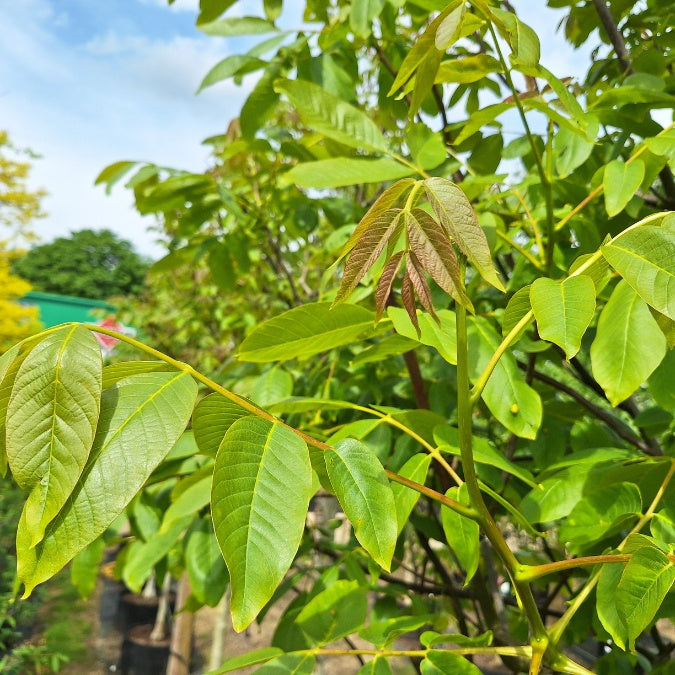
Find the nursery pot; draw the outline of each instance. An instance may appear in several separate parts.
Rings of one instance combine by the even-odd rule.
[[[121,671],[124,675],[165,675],[170,652],[170,634],[160,641],[151,640],[150,635],[153,629],[152,623],[144,625],[138,625],[128,630],[123,642],[120,665]]]
[[[139,594],[127,592],[122,595],[120,602],[120,610],[119,614],[121,631],[127,633],[133,628],[137,626],[154,623],[157,612],[159,601],[159,597],[145,597]],[[169,606],[173,612],[175,601],[175,593],[171,593],[169,599]]]

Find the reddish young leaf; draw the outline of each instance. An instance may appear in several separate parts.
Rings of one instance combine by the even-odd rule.
[[[433,301],[425,273],[420,262],[412,251],[408,251],[406,258],[406,268],[413,287],[419,298],[421,304],[434,318],[438,323],[438,319],[433,306]]]
[[[341,252],[338,261],[342,259],[357,243],[371,223],[382,214],[393,207],[406,191],[414,185],[416,181],[411,178],[404,178],[394,183],[381,194],[366,213],[346,243]]]
[[[498,277],[492,261],[491,252],[484,232],[471,205],[462,190],[452,182],[446,179],[435,176],[424,181],[428,200],[442,225],[468,259],[483,278],[498,289],[504,292],[504,288]]]
[[[402,282],[401,291],[402,302],[407,313],[419,336],[421,333],[418,319],[416,311],[414,292],[413,285],[409,275],[408,269],[406,269]]]
[[[370,224],[357,243],[347,261],[340,286],[333,304],[337,304],[347,298],[353,291],[359,282],[378,258],[392,235],[397,230],[398,222],[403,212],[399,209],[390,209],[382,214]]]
[[[376,305],[376,314],[375,321],[379,320],[385,308],[395,278],[400,268],[404,252],[400,251],[390,258],[384,267],[376,289],[375,297]]]
[[[439,286],[458,302],[468,309],[473,310],[473,306],[464,289],[456,257],[451,243],[445,231],[428,213],[420,209],[415,209],[410,213],[406,214],[406,224],[410,246],[412,250],[424,268]]]

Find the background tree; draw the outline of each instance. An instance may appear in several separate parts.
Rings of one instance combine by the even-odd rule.
[[[69,237],[60,237],[49,243],[33,247],[22,257],[14,261],[13,270],[32,283],[35,290],[96,299],[103,299],[122,295],[137,294],[142,290],[149,263],[134,251],[131,243],[121,239],[114,233],[108,230],[97,231],[86,229],[74,233]]]

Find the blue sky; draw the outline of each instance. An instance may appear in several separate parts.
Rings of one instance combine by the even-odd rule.
[[[202,35],[194,26],[199,0],[177,0],[170,8],[164,0],[13,0],[0,3],[0,24],[4,29],[0,47],[0,127],[7,130],[16,146],[30,147],[43,157],[36,161],[31,185],[45,188],[50,194],[43,204],[49,216],[36,224],[43,242],[85,227],[108,228],[133,241],[140,252],[159,258],[164,249],[156,243],[158,235],[148,230],[154,221],[151,217],[141,218],[131,207],[132,195],[120,187],[109,196],[92,182],[103,167],[115,161],[126,159],[148,160],[166,166],[198,171],[207,167],[208,149],[200,144],[205,137],[223,132],[242,104],[247,91],[227,81],[194,96],[201,79],[214,64],[233,51],[231,41]],[[535,28],[542,42],[543,63],[559,75],[582,75],[587,57],[569,47],[555,31],[561,13],[546,9],[539,0],[535,12],[531,0],[515,2],[523,18]],[[246,13],[262,15],[262,1],[248,0]]]

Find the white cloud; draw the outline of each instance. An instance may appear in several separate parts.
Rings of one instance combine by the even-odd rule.
[[[16,145],[29,146],[44,157],[35,162],[32,185],[46,188],[50,195],[45,202],[48,218],[36,224],[44,240],[86,227],[108,227],[134,242],[142,253],[161,255],[162,250],[153,243],[157,235],[146,232],[153,219],[143,219],[131,208],[132,194],[118,186],[108,198],[101,187],[93,187],[95,177],[105,165],[121,159],[138,159],[200,172],[207,166],[208,149],[200,144],[204,137],[223,132],[229,120],[236,115],[250,85],[241,90],[230,83],[217,84],[196,98],[194,94],[204,74],[225,55],[225,40],[203,37],[191,29],[195,17],[184,11],[175,17],[185,22],[184,34],[126,33],[113,26],[78,43],[59,41],[54,33],[55,20],[64,25],[78,17],[56,12],[48,0],[26,0],[22,3],[0,4],[0,25],[4,25],[0,56],[0,118]]]

